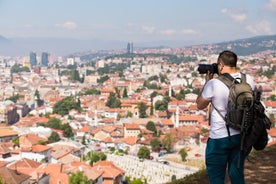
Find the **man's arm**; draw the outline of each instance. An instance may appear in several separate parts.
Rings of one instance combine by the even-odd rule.
[[[207,100],[202,97],[202,91],[197,98],[196,102],[197,104],[197,108],[200,110],[204,109],[208,106],[211,101],[212,100]],[[205,79],[206,83],[213,78],[213,74],[212,74],[208,71],[206,75],[205,74]]]
[[[197,105],[197,108],[200,110],[204,109],[209,105],[210,101],[211,100],[207,100],[202,97],[202,95],[199,95],[196,101]]]

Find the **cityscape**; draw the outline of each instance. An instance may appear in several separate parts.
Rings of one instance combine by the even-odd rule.
[[[159,47],[155,48],[135,48],[135,42],[127,42],[124,49],[119,50],[80,52],[65,56],[56,56],[50,53],[31,51],[24,56],[0,56],[0,79],[1,83],[0,92],[0,141],[0,174],[3,180],[8,176],[12,179],[11,183],[58,183],[62,184],[77,183],[79,177],[92,184],[124,183],[136,181],[151,184],[167,183],[194,173],[204,168],[204,153],[209,130],[207,110],[198,110],[195,101],[205,82],[204,75],[199,74],[197,70],[199,64],[214,64],[222,47],[210,44],[178,48]],[[276,49],[264,49],[248,55],[239,54],[239,70],[253,76],[257,87],[262,89],[262,101],[266,108],[266,113],[273,123],[273,127],[269,131],[269,146],[276,143],[276,130],[275,126],[276,112]],[[274,39],[261,43],[269,48],[275,48],[276,42]],[[225,43],[227,49],[235,49],[236,43]],[[243,42],[243,46],[253,45],[248,42]]]

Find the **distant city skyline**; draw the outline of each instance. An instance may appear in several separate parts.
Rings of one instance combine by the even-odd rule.
[[[9,39],[27,39],[31,38],[42,39],[73,39],[80,42],[89,42],[89,40],[102,41],[97,45],[103,49],[109,49],[111,43],[121,43],[121,48],[125,48],[128,42],[132,42],[137,46],[152,46],[167,45],[173,47],[198,44],[213,43],[257,36],[276,34],[276,0],[247,0],[243,1],[235,0],[230,1],[224,0],[216,0],[204,1],[196,0],[192,1],[184,0],[135,0],[131,1],[127,0],[121,0],[113,1],[103,0],[99,1],[93,0],[84,0],[80,1],[72,0],[43,0],[45,1],[29,0],[20,1],[16,0],[0,0],[0,35]],[[82,49],[93,49],[91,43],[85,43]]]

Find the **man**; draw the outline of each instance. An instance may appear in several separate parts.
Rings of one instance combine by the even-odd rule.
[[[225,122],[221,116],[222,114],[224,118],[227,111],[227,107],[229,91],[228,87],[221,81],[219,79],[213,78],[213,75],[208,72],[205,77],[206,82],[203,89],[201,93],[198,97],[196,101],[198,109],[205,109],[212,102],[212,106],[210,114],[210,133],[206,149],[206,159],[205,157],[207,172],[208,176],[211,184],[223,184],[225,179],[226,169],[228,166],[228,174],[230,178],[232,184],[244,184],[244,158],[240,156],[240,131],[229,128],[230,137]],[[241,78],[241,73],[237,69],[237,55],[230,51],[224,51],[219,54],[217,62],[218,66],[218,75],[225,73],[229,73],[233,78]],[[252,77],[246,74],[246,80],[253,90],[254,88],[254,83]],[[238,159],[241,162],[238,165]],[[220,111],[221,115],[219,115]]]

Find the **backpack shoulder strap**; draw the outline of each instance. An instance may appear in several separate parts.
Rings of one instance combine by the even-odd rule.
[[[241,73],[241,83],[247,83],[246,80],[246,75],[243,73]]]
[[[229,89],[230,87],[233,83],[238,83],[238,81],[233,78],[229,73],[225,73],[220,75],[219,74],[218,79],[224,83]]]

